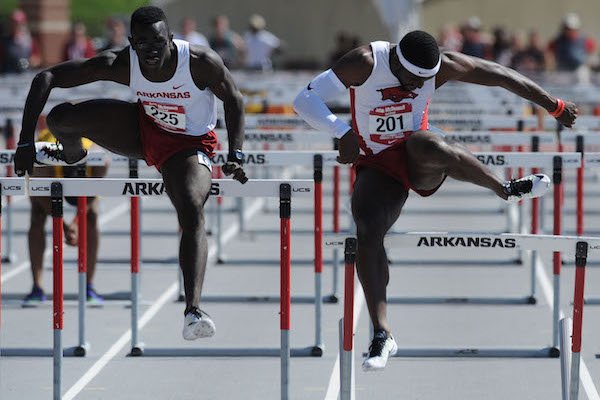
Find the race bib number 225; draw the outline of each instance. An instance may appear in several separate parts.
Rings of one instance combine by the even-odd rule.
[[[167,104],[148,101],[143,101],[144,110],[147,115],[151,117],[158,126],[170,132],[186,132],[186,127],[185,108],[180,105]]]

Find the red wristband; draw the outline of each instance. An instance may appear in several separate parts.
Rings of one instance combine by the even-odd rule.
[[[549,112],[550,115],[556,118],[560,117],[562,114],[565,108],[565,104],[563,100],[559,98],[556,99],[557,103],[557,107],[553,112]]]

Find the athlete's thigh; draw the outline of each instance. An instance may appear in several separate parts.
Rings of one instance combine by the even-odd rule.
[[[51,111],[48,117],[49,121],[59,132],[68,133],[75,133],[87,138],[110,151],[115,153],[134,158],[143,158],[143,154],[138,125],[138,113],[137,104],[120,100],[108,99],[95,99],[78,102],[60,104]]]
[[[367,229],[374,234],[385,234],[396,221],[408,196],[408,192],[404,185],[391,177],[377,170],[369,168],[361,168],[358,172],[352,196],[352,213],[359,229]]]
[[[178,213],[181,222],[182,217],[189,218],[193,218],[196,213],[201,212],[210,192],[211,184],[211,173],[205,165],[200,164],[195,150],[187,150],[176,154],[164,163],[161,168],[165,188]]]

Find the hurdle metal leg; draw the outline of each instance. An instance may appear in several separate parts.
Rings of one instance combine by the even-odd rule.
[[[560,340],[560,352],[561,366],[562,400],[569,400],[569,394],[571,374],[571,364],[572,352],[570,346],[570,342],[572,335],[572,318],[563,318],[560,322],[560,331],[561,335]]]

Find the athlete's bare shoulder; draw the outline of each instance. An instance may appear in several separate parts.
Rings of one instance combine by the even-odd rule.
[[[441,54],[441,63],[440,70],[436,76],[436,86],[438,87],[451,80],[457,80],[466,73],[474,68],[475,59],[459,52],[453,51],[443,51]]]
[[[208,47],[190,44],[190,68],[192,77],[197,86],[202,90],[211,85],[211,83],[222,79],[225,74],[226,68],[218,54]]]
[[[130,59],[129,46],[122,49],[112,50],[106,50],[96,55],[97,62],[104,65],[108,68],[111,79],[120,83],[129,84]]]
[[[338,77],[347,87],[354,86],[360,86],[365,82],[371,73],[374,63],[373,53],[370,45],[364,45],[348,52],[335,63],[332,69]]]

